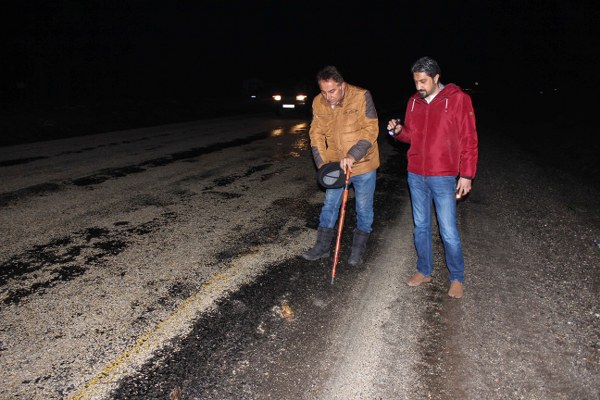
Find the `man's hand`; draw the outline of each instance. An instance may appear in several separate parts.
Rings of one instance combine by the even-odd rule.
[[[393,131],[395,137],[396,136],[402,131],[402,125],[398,122],[401,120],[397,119],[393,119],[388,122],[387,129],[389,131]]]
[[[459,199],[461,198],[470,192],[472,187],[472,180],[467,178],[462,178],[462,177],[458,179],[458,180],[456,188],[456,198]]]
[[[345,171],[346,171],[348,167],[350,171],[352,171],[352,167],[355,162],[355,160],[353,157],[347,156],[341,160],[340,163],[340,167]]]

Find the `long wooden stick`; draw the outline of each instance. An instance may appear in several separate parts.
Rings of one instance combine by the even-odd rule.
[[[339,253],[342,233],[344,222],[346,209],[346,205],[348,194],[350,182],[350,168],[346,167],[346,176],[344,190],[342,200],[338,225],[338,229],[336,241],[332,271],[331,284],[333,285],[335,280],[336,270],[339,258]]]

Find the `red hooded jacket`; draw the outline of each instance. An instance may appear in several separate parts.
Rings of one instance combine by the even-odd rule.
[[[476,166],[478,158],[478,142],[474,112],[470,96],[465,93],[457,86],[453,84],[448,84],[441,90],[429,104],[416,93],[409,99],[405,116],[405,121],[401,132],[395,139],[411,144],[407,153],[408,161],[408,171],[416,174],[428,176],[457,176],[473,179],[476,173]]]

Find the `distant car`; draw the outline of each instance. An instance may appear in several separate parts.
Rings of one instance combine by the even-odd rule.
[[[302,92],[287,92],[277,91],[272,97],[277,114],[282,115],[285,113],[292,113],[307,114],[310,107],[309,103],[309,99],[307,94]]]
[[[278,115],[296,114],[299,115],[310,115],[311,111],[312,101],[314,94],[309,91],[309,86],[304,83],[299,83],[288,87],[278,86],[273,89],[271,99],[272,97],[273,104]]]

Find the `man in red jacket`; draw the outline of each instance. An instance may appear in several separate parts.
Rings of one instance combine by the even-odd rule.
[[[433,269],[432,240],[432,204],[434,204],[441,236],[444,248],[450,283],[449,296],[460,299],[463,295],[464,263],[461,243],[456,221],[456,200],[469,193],[475,176],[478,156],[478,141],[473,107],[470,97],[454,84],[443,85],[440,81],[440,69],[436,61],[428,57],[423,57],[414,63],[411,70],[417,91],[409,100],[403,126],[395,119],[391,120],[387,127],[396,139],[411,144],[408,153],[408,182],[411,196],[414,225],[414,238],[417,255],[417,273],[407,280],[408,286],[417,286],[431,281]]]

